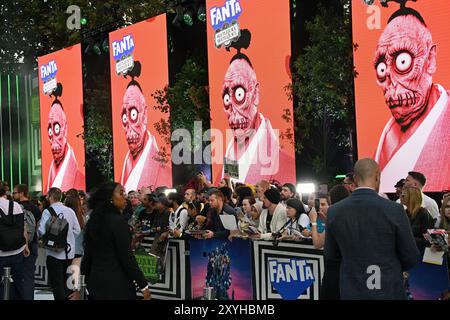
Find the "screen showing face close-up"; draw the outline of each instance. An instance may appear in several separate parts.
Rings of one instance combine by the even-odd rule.
[[[354,60],[357,75],[355,82],[355,91],[358,151],[359,158],[374,157],[381,169],[381,181],[380,192],[394,192],[396,182],[407,176],[410,171],[422,172],[426,178],[424,191],[439,192],[450,188],[450,101],[448,96],[450,87],[450,35],[448,24],[450,17],[450,6],[439,0],[425,1],[389,1],[387,7],[381,5],[377,2],[369,7],[361,1],[352,1]]]
[[[153,108],[157,104],[153,95],[157,90],[163,90],[168,84],[168,64],[166,18],[164,14],[110,33],[110,45],[112,108],[114,151],[114,178],[124,186],[127,192],[137,190],[143,187],[172,186],[172,181],[170,143],[157,129],[161,121],[169,122],[169,114]]]
[[[75,45],[38,58],[39,86],[41,129],[42,161],[42,191],[47,192],[51,187],[56,187],[64,191],[74,188],[78,190],[85,190],[85,155],[83,135],[83,89],[82,78],[81,45]]]
[[[249,183],[254,183],[262,179],[295,182],[295,167],[294,142],[289,132],[293,133],[292,117],[285,115],[292,115],[292,101],[289,101],[285,88],[291,81],[289,67],[291,51],[289,1],[266,0],[256,1],[237,1],[207,0],[208,63],[211,117],[212,165],[214,182],[218,182],[223,177],[227,176]],[[265,16],[276,22],[267,24]]]

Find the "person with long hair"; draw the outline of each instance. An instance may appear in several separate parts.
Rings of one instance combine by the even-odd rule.
[[[427,231],[427,229],[432,229],[434,226],[434,221],[428,210],[422,206],[423,201],[422,194],[421,190],[416,187],[407,187],[403,189],[401,196],[401,200],[402,204],[406,206],[406,212],[408,216],[411,226],[414,237],[417,245],[423,246],[427,244],[427,240],[425,240],[423,236]]]
[[[81,274],[85,275],[90,300],[137,300],[135,281],[143,294],[145,300],[151,299],[151,294],[146,280],[136,261],[131,249],[131,236],[129,227],[121,215],[126,205],[126,195],[123,186],[117,183],[108,182],[101,186],[97,192],[89,199],[89,206],[92,212],[85,228],[84,256],[81,265]]]
[[[300,240],[301,236],[301,231],[305,228],[310,224],[310,220],[308,215],[306,212],[302,202],[296,198],[289,198],[286,202],[286,211],[288,220],[284,228],[282,235],[277,240]]]
[[[78,195],[67,194],[64,205],[70,208],[75,212],[81,231],[75,238],[75,256],[73,264],[79,264],[83,255],[83,241],[84,235],[83,237],[84,232],[83,232],[86,222],[86,218],[83,211],[81,200]],[[74,261],[78,259],[78,262]]]
[[[443,229],[447,231],[447,233],[450,233],[450,194],[446,194],[443,199],[439,217],[436,223],[436,228],[441,229]]]

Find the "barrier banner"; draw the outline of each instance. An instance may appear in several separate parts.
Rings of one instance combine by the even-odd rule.
[[[212,293],[210,297],[219,300],[253,300],[252,272],[251,241],[239,239],[235,239],[231,242],[227,240],[219,239],[211,239],[209,240],[190,240],[190,247],[191,285],[193,299],[203,299],[205,290]]]

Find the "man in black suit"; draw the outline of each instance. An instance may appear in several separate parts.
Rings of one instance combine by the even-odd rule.
[[[413,267],[419,260],[420,254],[416,245],[407,216],[402,205],[382,198],[378,193],[380,182],[380,170],[378,165],[373,159],[362,159],[355,164],[354,173],[355,182],[357,187],[350,197],[339,202],[329,208],[326,227],[325,252],[326,259],[341,260],[340,277],[340,291],[341,299],[406,299],[405,291],[403,285],[403,272]]]

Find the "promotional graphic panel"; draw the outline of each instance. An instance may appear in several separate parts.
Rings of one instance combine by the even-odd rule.
[[[81,190],[85,190],[85,158],[84,141],[82,136],[84,123],[83,114],[83,95],[81,49],[79,44],[38,58],[39,86],[41,128],[42,156],[42,185],[44,194],[52,187],[57,187],[65,191],[74,188]]]
[[[235,239],[231,242],[227,240],[215,239],[209,240],[190,240],[190,255],[192,298],[199,299],[203,297],[205,290],[213,292],[213,296],[218,300],[253,300],[252,271],[251,242],[247,240]]]
[[[289,69],[290,53],[290,17],[288,0],[207,0],[207,19],[210,100],[211,116],[212,163],[214,183],[225,175],[249,183],[254,183],[261,179],[276,180],[295,183],[295,163],[292,115],[292,103],[288,98],[285,88],[291,81]]]
[[[390,1],[384,6],[377,2],[369,7],[359,0],[352,2],[354,57],[357,74],[355,84],[358,154],[359,158],[374,157],[382,169],[381,192],[395,192],[394,186],[399,179],[407,177],[408,171],[420,171],[428,178],[424,190],[438,192],[450,188],[450,128],[448,124],[450,120],[450,101],[448,97],[450,86],[450,33],[448,27],[450,16],[450,4],[437,0],[399,1]]]
[[[109,35],[110,47],[111,75],[112,107],[114,152],[114,178],[124,186],[127,192],[139,189],[144,186],[165,186],[170,187],[172,183],[171,160],[171,147],[166,138],[155,129],[163,124],[167,124],[169,120],[169,114],[154,108],[157,104],[152,94],[159,90],[163,90],[168,84],[168,64],[166,18],[164,14],[113,32]]]

